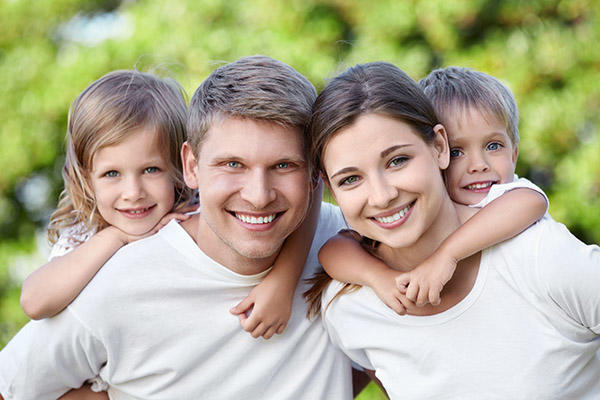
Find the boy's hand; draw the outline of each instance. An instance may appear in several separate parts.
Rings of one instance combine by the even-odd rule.
[[[400,315],[406,315],[406,307],[410,305],[406,297],[403,293],[400,286],[396,283],[398,278],[404,274],[400,274],[396,271],[390,269],[386,272],[381,271],[371,278],[370,286],[379,298],[390,308]]]
[[[260,284],[253,288],[247,297],[229,311],[238,316],[240,324],[244,330],[248,332],[255,338],[262,337],[269,340],[274,334],[281,334],[285,329],[291,314],[294,290],[288,290],[277,285],[276,279],[267,279],[268,275]]]
[[[439,305],[441,300],[440,294],[444,286],[451,278],[457,266],[457,260],[439,251],[436,251],[412,271],[402,274],[396,279],[396,283],[400,291],[405,293],[406,297],[418,306],[423,306],[429,303],[433,305]]]

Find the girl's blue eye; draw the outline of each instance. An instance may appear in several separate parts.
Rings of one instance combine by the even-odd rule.
[[[459,157],[462,153],[460,150],[456,149],[451,149],[450,152],[450,157],[453,158]]]
[[[399,166],[403,164],[408,161],[408,157],[403,156],[399,156],[394,158],[389,162],[390,167],[391,166]]]
[[[229,161],[228,163],[227,161],[227,166],[231,168],[240,168],[242,164],[236,161]]]
[[[348,185],[350,185],[358,181],[358,176],[350,176],[343,179],[339,182],[339,186]]]
[[[117,171],[113,170],[109,171],[108,171],[105,173],[104,174],[105,177],[110,177],[110,178],[114,177],[118,177],[119,175],[119,173]]]
[[[145,173],[149,173],[150,174],[155,173],[159,171],[159,168],[157,167],[146,167],[144,171]]]
[[[493,143],[488,144],[487,148],[488,150],[493,151],[497,150],[502,146],[501,144],[496,142],[491,142]]]

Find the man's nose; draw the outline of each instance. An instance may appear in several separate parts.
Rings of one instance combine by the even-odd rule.
[[[271,183],[267,171],[261,170],[255,170],[249,172],[241,190],[241,195],[242,199],[253,205],[255,208],[260,209],[264,208],[276,199],[276,192]]]

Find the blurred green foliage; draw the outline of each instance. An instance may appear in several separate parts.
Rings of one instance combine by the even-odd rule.
[[[544,187],[550,198],[552,215],[587,243],[600,243],[600,38],[599,1],[590,0],[467,0],[381,1],[305,0],[252,0],[240,2],[224,0],[149,0],[131,1],[105,0],[0,0],[0,245],[0,346],[27,320],[18,307],[18,295],[23,273],[15,273],[14,260],[34,250],[34,233],[42,229],[61,189],[60,171],[69,103],[91,82],[112,69],[160,70],[178,79],[191,94],[204,77],[219,64],[252,54],[264,54],[280,59],[304,73],[320,90],[327,79],[353,63],[380,60],[390,61],[418,80],[433,68],[460,64],[497,76],[513,90],[521,111],[521,146],[517,172]]]

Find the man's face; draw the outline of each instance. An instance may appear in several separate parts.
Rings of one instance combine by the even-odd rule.
[[[307,212],[309,201],[309,177],[301,130],[269,122],[231,117],[211,127],[207,133],[196,158],[188,144],[184,146],[183,153],[186,181],[190,186],[199,188],[201,214],[199,222],[197,241],[201,248],[211,257],[234,270],[243,265],[269,265],[276,256],[284,241],[297,227]]]

